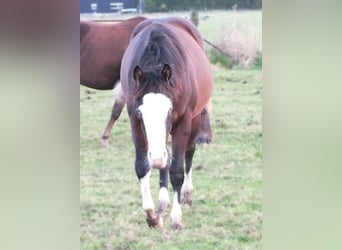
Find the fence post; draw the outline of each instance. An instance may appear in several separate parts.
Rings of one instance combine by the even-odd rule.
[[[192,10],[191,13],[191,21],[194,25],[198,27],[199,21],[199,16],[198,11],[196,11]]]

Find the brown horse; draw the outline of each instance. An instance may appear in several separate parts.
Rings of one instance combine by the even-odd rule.
[[[106,24],[87,21],[80,21],[80,83],[90,88],[101,90],[110,90],[115,87],[114,93],[115,99],[110,118],[102,137],[102,147],[108,147],[110,134],[115,122],[119,117],[123,109],[125,102],[119,81],[120,77],[120,68],[123,55],[128,45],[131,33],[135,26],[146,19],[145,17],[136,17],[121,22],[117,24]],[[202,111],[202,119],[201,128],[197,138],[197,143],[210,143],[212,139],[212,134],[210,124],[210,113],[208,108]],[[198,41],[201,45],[203,47],[202,39]]]
[[[102,144],[105,148],[109,146],[109,138],[112,127],[120,115],[125,103],[122,93],[120,84],[118,84],[120,77],[120,68],[123,55],[128,45],[131,33],[135,26],[146,19],[145,17],[136,17],[121,22],[117,24],[106,24],[87,21],[80,21],[80,83],[85,86],[95,89],[102,90],[110,90],[116,87],[115,96],[115,101],[109,122],[102,136]]]
[[[136,173],[140,183],[143,207],[146,212],[148,225],[152,227],[158,227],[163,225],[161,215],[169,203],[168,189],[168,171],[174,192],[172,209],[171,214],[172,228],[177,229],[182,227],[181,219],[182,215],[181,206],[181,188],[184,182],[184,202],[191,205],[192,201],[191,193],[193,189],[191,173],[192,160],[195,150],[195,141],[199,131],[201,120],[201,113],[210,100],[213,82],[210,64],[204,52],[202,38],[197,28],[185,19],[172,17],[163,19],[150,19],[141,23],[133,30],[130,43],[124,55],[121,68],[121,81],[130,119],[132,136],[136,152],[135,167]],[[159,208],[156,214],[154,208],[154,203],[150,192],[149,181],[152,167],[160,170]],[[172,138],[172,154],[170,157],[166,145],[170,133]],[[185,183],[184,180],[184,162],[186,167]]]

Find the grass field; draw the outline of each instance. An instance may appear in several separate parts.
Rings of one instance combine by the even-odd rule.
[[[262,209],[262,169],[261,165],[262,155],[261,70],[229,70],[213,65],[214,81],[212,125],[214,134],[214,142],[209,146],[198,146],[193,161],[193,174],[194,190],[192,207],[182,207],[184,228],[178,232],[170,229],[169,208],[164,217],[164,228],[154,230],[147,227],[141,200],[140,190],[134,169],[134,150],[129,128],[129,120],[125,109],[112,131],[110,148],[106,149],[101,148],[100,138],[108,120],[113,102],[111,92],[91,90],[81,86],[80,91],[80,207],[81,216],[80,227],[81,249],[261,249]],[[159,173],[154,169],[151,179],[151,192],[157,205]],[[172,188],[170,184],[169,193],[172,197]]]

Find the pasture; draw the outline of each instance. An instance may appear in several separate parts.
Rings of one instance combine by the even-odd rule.
[[[80,239],[81,249],[261,249],[262,209],[262,128],[261,69],[247,70],[228,70],[219,66],[212,65],[214,80],[212,124],[215,142],[208,146],[198,145],[193,162],[193,178],[194,190],[192,207],[182,207],[184,228],[179,231],[171,230],[169,217],[170,207],[163,217],[165,226],[160,229],[151,229],[147,227],[141,199],[140,189],[134,169],[134,148],[131,138],[129,120],[125,109],[113,128],[110,140],[111,144],[107,149],[101,148],[101,136],[109,118],[113,102],[111,91],[97,91],[81,86],[80,91]],[[150,184],[154,200],[157,205],[159,172],[153,169]],[[200,24],[200,28],[204,35],[211,30],[209,24]],[[169,193],[172,198],[172,188],[169,182]],[[207,35],[214,38],[214,33]],[[211,20],[217,22],[216,17]],[[258,23],[261,27],[261,18]]]

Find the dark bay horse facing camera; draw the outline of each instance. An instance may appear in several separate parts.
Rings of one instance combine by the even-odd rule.
[[[102,144],[105,148],[109,146],[109,138],[112,127],[120,115],[125,103],[121,89],[121,85],[119,84],[121,63],[123,55],[128,45],[131,33],[135,26],[146,19],[145,17],[134,17],[116,24],[108,24],[85,21],[80,21],[80,83],[87,87],[100,90],[112,90],[115,86],[115,100],[109,122],[102,136]]]
[[[162,214],[166,209],[169,203],[168,189],[168,172],[169,174],[174,193],[171,214],[172,228],[177,229],[182,228],[181,189],[184,182],[184,203],[191,205],[192,201],[191,193],[193,189],[191,172],[192,159],[195,151],[196,139],[200,127],[202,110],[210,103],[213,81],[210,64],[204,52],[202,38],[197,28],[185,19],[172,17],[163,19],[150,19],[141,23],[133,30],[130,43],[124,55],[121,68],[121,82],[130,119],[132,136],[136,152],[135,167],[136,173],[140,183],[143,207],[146,212],[148,226],[153,227],[159,227],[163,225]],[[159,209],[156,213],[150,190],[149,181],[152,167],[160,170]],[[172,140],[172,155],[169,155],[166,145],[170,133]],[[184,178],[184,162],[185,164],[185,181]]]
[[[123,55],[129,43],[130,36],[132,31],[138,24],[147,19],[144,17],[137,17],[128,19],[117,24],[106,24],[87,21],[80,21],[80,83],[87,87],[99,90],[110,90],[114,88],[115,101],[112,110],[111,115],[105,130],[102,136],[102,147],[108,147],[110,134],[115,122],[119,117],[124,107],[125,102],[119,81],[120,77],[120,68]],[[197,137],[197,143],[210,143],[212,139],[212,134],[210,124],[210,110],[207,108],[202,110],[202,121],[200,131]]]

